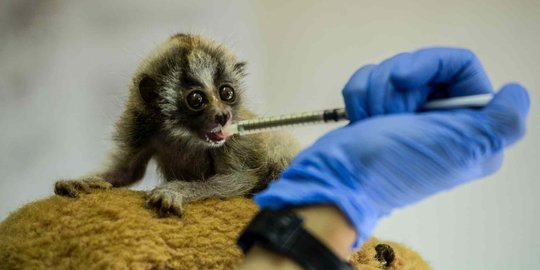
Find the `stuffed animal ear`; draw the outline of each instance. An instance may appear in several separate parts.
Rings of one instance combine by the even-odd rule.
[[[391,266],[395,258],[395,253],[393,249],[390,245],[386,244],[378,244],[375,248],[376,253],[375,258],[376,259],[381,263],[381,265],[385,266],[385,268]]]
[[[138,89],[139,87],[139,92],[142,98],[146,103],[150,103],[156,99],[157,97],[157,84],[155,80],[149,76],[145,74],[139,82]]]

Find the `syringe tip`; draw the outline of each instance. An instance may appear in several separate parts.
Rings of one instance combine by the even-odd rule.
[[[233,135],[238,133],[238,124],[231,124],[229,125],[224,127],[222,131],[228,136]]]

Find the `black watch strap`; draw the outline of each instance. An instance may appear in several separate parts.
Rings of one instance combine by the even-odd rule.
[[[304,269],[313,270],[325,269],[346,270],[350,270],[355,269],[349,264],[339,259],[335,254],[316,238],[303,228],[303,220],[291,211],[285,210],[276,210],[263,209],[251,222],[243,231],[238,240],[238,244],[245,254],[256,243],[264,247],[289,257],[301,265]]]

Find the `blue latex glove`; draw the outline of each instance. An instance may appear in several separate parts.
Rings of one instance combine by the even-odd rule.
[[[450,97],[493,92],[488,79],[477,58],[469,50],[438,48],[422,50],[409,54],[400,54],[378,65],[367,66],[356,72],[344,88],[344,97],[351,124],[327,134],[297,156],[279,179],[270,185],[268,189],[255,196],[255,201],[263,208],[280,208],[298,205],[331,204],[338,206],[349,219],[357,231],[357,240],[354,247],[370,236],[378,220],[396,208],[411,204],[438,192],[493,173],[500,167],[504,148],[514,143],[524,134],[526,117],[529,107],[529,100],[526,90],[517,84],[506,85],[485,108],[479,110],[467,109],[414,113],[430,96]]]
[[[439,48],[430,48],[411,53],[403,53],[395,56],[377,65],[368,65],[358,70],[352,77],[344,88],[343,93],[347,114],[352,123],[367,117],[380,115],[415,111],[428,100],[441,98],[493,93],[491,84],[479,61],[471,51],[463,49]]]

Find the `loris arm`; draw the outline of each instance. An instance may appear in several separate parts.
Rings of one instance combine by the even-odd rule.
[[[60,180],[55,183],[55,194],[78,198],[80,191],[88,193],[92,188],[103,189],[107,189],[113,186],[126,186],[140,180],[144,175],[148,162],[152,155],[152,151],[149,149],[138,149],[122,150],[118,149],[112,156],[112,163],[107,169],[97,173],[71,180]]]
[[[134,183],[140,180],[144,175],[148,163],[152,155],[152,151],[149,149],[139,149],[125,152],[117,152],[113,154],[113,165],[107,170],[101,173],[100,176],[106,181],[117,187],[126,186]]]
[[[203,181],[200,180],[191,182],[179,180],[168,182],[154,189],[149,193],[147,202],[149,206],[157,208],[162,215],[174,214],[180,216],[182,215],[182,207],[183,203],[200,200],[211,197],[218,197],[222,198],[245,195],[249,193],[257,184],[260,178],[254,171],[243,171],[241,172],[232,172],[229,174],[218,174]]]

